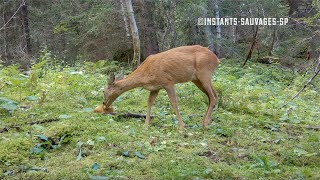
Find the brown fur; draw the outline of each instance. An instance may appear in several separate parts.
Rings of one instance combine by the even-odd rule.
[[[165,89],[169,97],[172,106],[177,116],[180,128],[185,127],[178,109],[175,92],[174,84],[192,81],[198,88],[208,96],[209,100],[209,105],[203,121],[203,126],[207,126],[210,120],[211,114],[216,102],[217,96],[211,84],[211,77],[213,72],[218,65],[219,61],[215,54],[207,48],[197,45],[193,46],[184,46],[176,48],[150,56],[133,72],[124,79],[116,81],[113,83],[105,87],[104,97],[105,95],[104,105],[98,106],[94,112],[102,112],[106,113],[111,109],[109,109],[114,100],[124,92],[137,87],[142,87],[150,91],[148,102],[148,109],[145,124],[149,127],[150,121],[151,108],[160,89]]]

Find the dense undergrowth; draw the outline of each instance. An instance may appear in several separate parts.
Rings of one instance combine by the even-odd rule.
[[[106,72],[116,68],[116,64],[90,63],[73,67],[51,66],[46,60],[34,65],[31,72],[27,75],[20,73],[16,66],[2,67],[0,71],[0,136],[0,179],[151,179],[320,179],[320,138],[318,129],[320,116],[319,78],[315,80],[301,95],[285,107],[281,108],[299,89],[312,74],[295,74],[276,65],[250,64],[243,70],[235,60],[223,60],[213,77],[213,83],[219,94],[219,101],[212,117],[214,121],[206,130],[200,127],[202,116],[206,110],[208,101],[205,95],[191,83],[177,85],[178,104],[187,127],[184,131],[177,130],[177,121],[165,92],[161,91],[153,109],[154,118],[149,129],[144,128],[144,119],[124,118],[115,116],[94,114],[91,109],[102,102],[103,96],[102,90],[107,79]],[[139,87],[120,96],[113,105],[118,112],[146,113],[148,92]]]

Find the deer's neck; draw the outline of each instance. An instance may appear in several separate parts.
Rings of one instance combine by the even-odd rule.
[[[117,88],[118,86],[118,91],[119,91],[118,95],[120,95],[125,92],[134,88],[141,86],[141,83],[140,83],[138,78],[130,76],[127,77],[127,78],[120,80],[116,82],[115,83]]]
[[[105,105],[108,107],[115,101],[117,97],[118,97],[123,93],[134,88],[139,87],[143,84],[139,81],[142,79],[138,76],[140,75],[132,75],[132,74],[127,77],[121,80],[115,82],[116,91],[105,101]]]

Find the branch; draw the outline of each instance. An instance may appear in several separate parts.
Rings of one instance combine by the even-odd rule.
[[[110,114],[111,115],[115,115],[120,117],[129,118],[146,118],[146,115],[142,114],[126,113],[121,114],[114,112],[110,113],[105,113],[104,115]],[[187,117],[191,118],[196,117],[203,117],[203,115],[197,114],[191,114]],[[155,116],[151,116],[151,118],[157,117]]]
[[[52,119],[38,120],[39,121],[25,122],[24,124],[28,125],[41,124],[52,122],[61,120],[58,118],[50,118]],[[8,132],[10,128],[11,129],[16,128],[14,129],[19,130],[20,130],[22,125],[22,124],[18,125],[10,125],[6,127],[0,129],[0,133]]]
[[[51,122],[58,121],[61,119],[57,118],[50,118],[52,119],[47,119],[40,121],[42,120],[37,121],[27,122],[25,123],[31,125],[37,124],[41,124]]]
[[[242,67],[243,69],[249,59],[251,59],[252,54],[254,49],[257,42],[257,37],[259,28],[258,25],[254,33],[252,42],[249,50],[246,57],[244,64],[243,63]],[[253,27],[254,29],[254,26]]]
[[[120,114],[113,112],[111,113],[106,113],[104,114],[116,115],[120,117],[129,118],[146,118],[146,115],[142,114],[138,114],[128,113]],[[152,119],[154,116],[151,116]]]
[[[18,12],[19,11],[21,7],[25,5],[25,1],[23,0],[19,7],[18,8],[15,12],[10,18],[3,26],[3,27],[0,28],[0,31],[6,29],[5,27],[13,18]]]
[[[306,84],[302,87],[298,93],[289,100],[289,102],[287,102],[287,103],[280,108],[281,109],[289,104],[289,103],[290,102],[300,95],[303,90],[310,84],[315,77],[319,74],[320,70],[320,54],[319,56],[319,62],[316,68],[317,70],[314,75],[314,76],[310,78]]]

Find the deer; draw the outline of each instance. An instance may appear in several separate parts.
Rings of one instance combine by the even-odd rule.
[[[150,127],[151,111],[152,107],[159,92],[162,88],[166,91],[173,109],[178,120],[178,126],[180,129],[184,129],[185,125],[179,112],[175,88],[175,84],[181,83],[192,82],[208,97],[209,101],[207,110],[202,123],[202,127],[207,127],[211,119],[211,115],[216,103],[218,96],[212,85],[211,78],[214,71],[220,62],[216,55],[206,47],[198,45],[194,45],[192,46],[183,46],[175,48],[156,54],[148,56],[145,61],[130,74],[124,78],[119,80],[115,80],[114,76],[111,75],[107,84],[104,89],[104,99],[103,103],[94,109],[94,112],[99,113],[113,113],[112,103],[123,93],[137,87],[142,87],[150,92],[147,103],[147,112],[145,122],[146,127]]]

